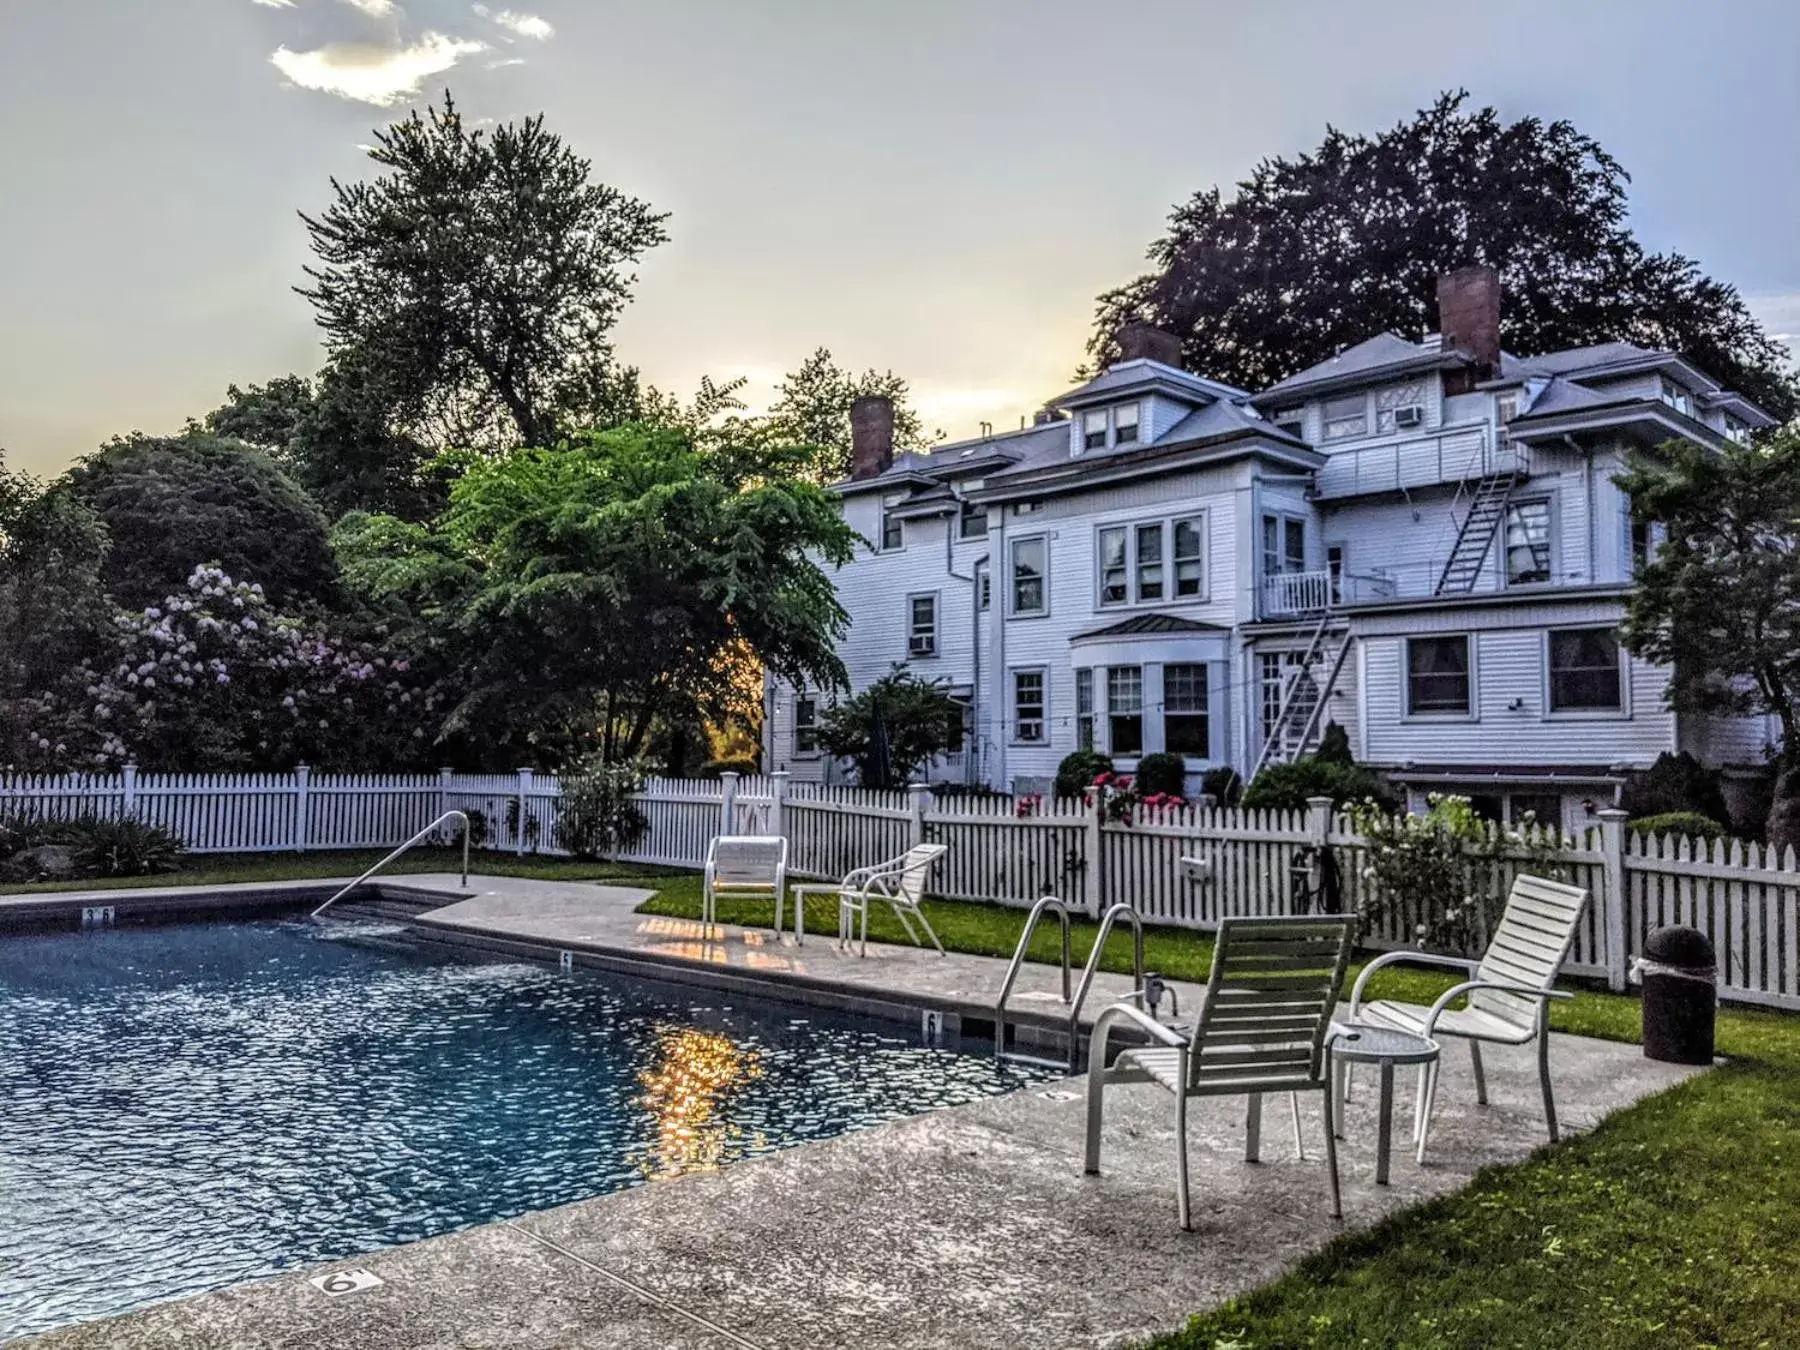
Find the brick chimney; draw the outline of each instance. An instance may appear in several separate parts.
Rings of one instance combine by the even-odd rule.
[[[1487,265],[1473,265],[1438,277],[1437,294],[1443,347],[1461,349],[1475,358],[1480,367],[1473,375],[1476,380],[1490,378],[1498,373],[1500,364],[1500,288],[1497,272]]]
[[[851,460],[851,479],[858,480],[875,477],[886,471],[893,461],[895,411],[893,401],[886,396],[870,395],[855,399],[851,408],[852,447]]]
[[[1177,335],[1140,320],[1134,320],[1122,326],[1116,335],[1121,361],[1148,359],[1179,369],[1182,363],[1182,341]]]

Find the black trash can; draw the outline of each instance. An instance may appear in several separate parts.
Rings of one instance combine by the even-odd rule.
[[[1644,956],[1638,966],[1644,985],[1642,1008],[1644,1054],[1650,1059],[1681,1064],[1710,1064],[1713,1058],[1717,989],[1717,975],[1714,948],[1705,934],[1691,927],[1671,926],[1652,931],[1646,942]]]

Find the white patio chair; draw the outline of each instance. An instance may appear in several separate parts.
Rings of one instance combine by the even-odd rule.
[[[1191,1229],[1186,1136],[1187,1102],[1193,1096],[1248,1096],[1246,1161],[1259,1161],[1262,1095],[1274,1092],[1319,1092],[1322,1098],[1333,1218],[1341,1217],[1329,1055],[1326,1039],[1347,967],[1357,920],[1352,914],[1277,918],[1226,918],[1219,927],[1209,980],[1196,1024],[1188,1036],[1155,1020],[1133,1002],[1119,1002],[1102,1011],[1091,1032],[1084,1171],[1099,1174],[1103,1090],[1109,1083],[1154,1082],[1175,1095],[1178,1210],[1181,1228]],[[1122,1023],[1149,1036],[1152,1046],[1122,1050],[1110,1068],[1105,1063],[1111,1028]]]
[[[718,897],[772,897],[775,905],[775,931],[780,932],[786,886],[788,840],[780,836],[717,836],[710,842],[703,877],[702,937],[707,937],[716,925],[716,902]]]
[[[1590,894],[1585,889],[1523,874],[1517,876],[1487,952],[1479,961],[1415,951],[1385,953],[1363,968],[1350,995],[1350,1020],[1390,1026],[1438,1040],[1449,1035],[1469,1042],[1478,1104],[1488,1103],[1480,1044],[1524,1045],[1535,1041],[1545,1116],[1551,1142],[1559,1137],[1549,1066],[1548,1001],[1572,996],[1552,988]],[[1460,968],[1469,975],[1428,1006],[1385,1000],[1362,1003],[1364,989],[1375,971],[1403,960]],[[1423,1162],[1439,1070],[1436,1062],[1421,1068],[1414,1127],[1418,1161]],[[1460,1010],[1449,1005],[1466,997]]]
[[[931,869],[948,850],[944,844],[919,844],[902,855],[849,873],[840,882],[797,886],[795,890],[796,944],[803,943],[803,913],[806,894],[827,894],[836,896],[839,909],[839,947],[847,947],[856,935],[860,916],[859,955],[866,955],[868,904],[872,901],[888,903],[915,945],[923,945],[909,918],[916,918],[941,956],[946,953],[920,906]]]

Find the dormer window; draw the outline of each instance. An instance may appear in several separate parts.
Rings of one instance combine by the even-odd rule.
[[[1083,450],[1091,450],[1105,448],[1107,441],[1107,412],[1103,409],[1084,413],[1082,419]]]
[[[1139,437],[1140,406],[1137,402],[1118,406],[1114,411],[1114,443],[1120,445],[1137,442]]]
[[[1305,420],[1303,407],[1297,407],[1277,411],[1271,414],[1271,420],[1278,430],[1300,440],[1305,440]]]
[[[1663,402],[1681,414],[1689,416],[1693,416],[1693,405],[1688,391],[1665,376],[1660,376],[1660,397]]]
[[[1361,437],[1368,435],[1368,401],[1366,395],[1357,394],[1342,398],[1327,400],[1323,406],[1323,439],[1331,441]]]

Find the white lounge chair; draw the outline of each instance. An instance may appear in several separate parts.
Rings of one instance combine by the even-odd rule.
[[[847,947],[857,934],[857,921],[860,916],[859,955],[866,955],[868,905],[872,900],[890,905],[910,938],[916,945],[923,945],[909,920],[916,917],[939,954],[946,953],[920,906],[931,869],[948,850],[944,844],[919,844],[900,856],[849,873],[838,882],[797,886],[794,890],[796,944],[803,943],[804,901],[807,894],[827,894],[836,896],[839,910],[839,947]]]
[[[775,906],[775,931],[780,932],[786,883],[788,840],[780,836],[717,836],[710,842],[703,878],[703,938],[716,926],[716,901],[719,896],[760,898],[772,896]]]
[[[1282,918],[1226,918],[1219,927],[1209,980],[1196,1024],[1189,1036],[1160,1023],[1133,1002],[1115,1003],[1100,1014],[1091,1034],[1087,1102],[1085,1172],[1099,1174],[1103,1092],[1108,1083],[1153,1082],[1175,1095],[1178,1211],[1182,1229],[1191,1229],[1186,1136],[1187,1102],[1192,1096],[1248,1096],[1246,1160],[1259,1160],[1262,1096],[1268,1092],[1321,1092],[1333,1218],[1341,1216],[1327,1035],[1347,967],[1357,920],[1352,914]],[[1110,1032],[1122,1023],[1149,1036],[1152,1046],[1123,1050],[1109,1069],[1105,1062]]]
[[[1545,1116],[1551,1142],[1560,1138],[1549,1071],[1548,1001],[1572,996],[1552,988],[1590,894],[1585,889],[1523,874],[1517,876],[1487,952],[1479,961],[1415,951],[1385,953],[1364,967],[1351,993],[1349,1019],[1398,1028],[1436,1040],[1446,1036],[1463,1038],[1469,1043],[1479,1104],[1488,1104],[1480,1044],[1524,1045],[1535,1041]],[[1375,971],[1403,960],[1460,968],[1469,975],[1428,1006],[1384,1000],[1363,1004],[1363,991]],[[1414,1128],[1418,1160],[1423,1162],[1438,1076],[1437,1062],[1421,1068]],[[1467,997],[1462,1009],[1450,1005]]]

